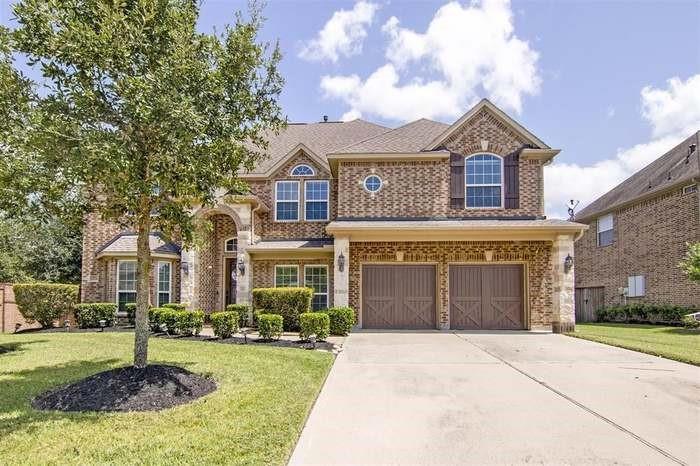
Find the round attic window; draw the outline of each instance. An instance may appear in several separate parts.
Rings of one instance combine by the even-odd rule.
[[[366,177],[364,181],[364,187],[368,192],[372,193],[376,193],[381,189],[382,185],[382,181],[380,177],[376,175],[371,175]]]

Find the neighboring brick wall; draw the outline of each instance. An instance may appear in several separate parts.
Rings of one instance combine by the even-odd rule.
[[[301,153],[289,161],[267,180],[262,181],[258,180],[248,182],[252,193],[259,197],[270,209],[269,213],[255,215],[255,234],[264,239],[324,238],[329,236],[324,229],[329,222],[308,222],[304,221],[303,203],[304,195],[303,181],[310,179],[321,179],[330,181],[329,206],[329,221],[336,217],[336,209],[337,189],[330,173],[304,154]],[[275,181],[292,180],[301,181],[300,202],[300,221],[294,222],[276,222],[274,210],[275,206],[274,194]],[[301,163],[309,165],[316,171],[316,175],[307,177],[293,177],[289,176],[291,169]]]
[[[349,302],[351,307],[360,312],[360,283],[361,267],[362,263],[383,262],[407,263],[414,262],[436,263],[438,268],[439,285],[438,300],[439,324],[444,327],[449,321],[448,296],[448,263],[475,262],[486,264],[511,261],[527,263],[527,289],[530,317],[529,326],[550,326],[552,321],[553,274],[551,260],[552,243],[544,241],[524,241],[522,242],[350,242],[350,277]],[[488,250],[494,251],[493,262],[486,262],[484,252]],[[396,251],[404,251],[404,260],[400,262],[396,260]]]
[[[0,332],[10,333],[15,331],[15,325],[20,323],[20,329],[36,328],[40,328],[40,324],[36,322],[32,324],[27,323],[21,314],[15,301],[15,297],[11,283],[0,283]]]
[[[252,288],[258,288],[275,287],[274,276],[275,265],[299,265],[299,277],[300,285],[303,286],[304,282],[304,265],[316,265],[318,264],[327,265],[329,285],[328,294],[328,300],[329,308],[333,304],[333,291],[334,285],[333,278],[333,258],[302,259],[276,259],[254,260],[252,264],[253,271],[252,280]]]
[[[106,266],[105,262],[96,260],[95,255],[97,250],[123,230],[118,225],[103,221],[96,213],[92,213],[86,216],[83,232],[82,265],[81,288],[81,302],[102,302],[107,300],[107,292],[108,280]],[[114,297],[114,292],[110,295]]]
[[[645,296],[641,298],[628,298],[627,303],[640,302],[700,307],[700,284],[689,280],[677,266],[686,253],[686,242],[700,241],[700,218],[698,193],[682,195],[682,189],[676,189],[671,192],[613,212],[614,232],[614,241],[611,246],[597,247],[597,219],[591,220],[589,229],[575,245],[576,259],[575,287],[605,287],[605,300],[607,305],[621,304],[621,298],[617,292],[618,288],[627,286],[629,276],[640,275],[645,277]]]
[[[538,160],[521,160],[519,164],[519,191],[520,201],[518,209],[453,209],[450,205],[450,160],[430,161],[401,161],[383,162],[361,161],[340,163],[338,175],[338,217],[451,217],[536,216],[544,215],[543,190],[543,167]],[[448,149],[466,156],[476,153],[489,152],[504,156],[522,147],[526,142],[489,113],[485,110],[470,120],[444,144]],[[370,173],[382,177],[384,184],[379,192],[372,194],[364,189],[362,182]],[[484,151],[481,145],[482,140],[489,141],[488,149]]]

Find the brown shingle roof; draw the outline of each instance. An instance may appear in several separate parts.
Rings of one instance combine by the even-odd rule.
[[[365,140],[344,147],[335,153],[405,153],[420,152],[424,146],[447,129],[450,125],[426,119],[420,119],[394,129],[380,134]]]
[[[268,147],[266,151],[267,156],[261,160],[251,174],[260,174],[265,173],[299,144],[303,144],[316,154],[325,159],[325,155],[341,148],[386,132],[391,129],[359,119],[347,122],[331,122],[303,124],[290,124],[277,135],[271,134],[268,138]]]
[[[585,220],[613,209],[636,199],[647,196],[690,181],[694,178],[700,177],[700,131],[698,131],[669,151],[591,203],[576,215],[577,220]],[[688,146],[696,143],[696,152],[688,158]]]

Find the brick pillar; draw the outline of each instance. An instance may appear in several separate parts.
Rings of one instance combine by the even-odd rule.
[[[558,235],[553,244],[552,256],[553,266],[553,306],[552,329],[553,333],[560,333],[573,331],[575,326],[574,297],[574,266],[567,271],[564,266],[565,260],[568,255],[574,258],[574,241],[572,236],[568,235]]]
[[[334,256],[333,260],[334,266],[334,292],[333,305],[337,307],[349,306],[349,275],[350,265],[349,238],[345,237],[336,237],[334,240]],[[345,262],[342,271],[339,270],[338,257],[342,254],[345,258]]]
[[[181,268],[180,291],[180,301],[183,303],[188,303],[188,308],[193,309],[199,309],[198,275],[199,271],[199,255],[195,248],[183,249],[181,252]]]

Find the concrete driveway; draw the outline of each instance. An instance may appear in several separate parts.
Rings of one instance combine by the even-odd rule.
[[[618,348],[559,335],[531,333],[451,333],[429,332],[377,333],[354,333],[345,341],[345,350],[339,355],[290,459],[290,465],[447,464],[700,464],[700,368]]]

